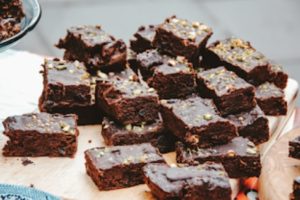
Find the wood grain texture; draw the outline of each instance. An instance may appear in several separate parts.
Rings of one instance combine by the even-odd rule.
[[[276,144],[272,146],[270,150],[265,157],[263,161],[263,166],[262,173],[259,180],[259,190],[260,196],[259,194],[260,199],[265,200],[289,200],[289,196],[292,191],[293,180],[296,176],[300,176],[300,160],[294,159],[288,157],[288,141],[294,138],[300,134],[300,129],[297,129],[290,132],[279,139]]]

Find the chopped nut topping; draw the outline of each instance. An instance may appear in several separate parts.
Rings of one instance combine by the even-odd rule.
[[[108,78],[107,74],[104,73],[100,71],[98,71],[97,74],[97,76],[103,79],[107,79]]]
[[[155,89],[154,88],[150,88],[149,87],[148,92],[151,93],[155,92]]]
[[[213,116],[211,114],[207,113],[208,114],[203,115],[203,119],[206,119],[204,120],[209,121],[213,119]]]
[[[227,156],[232,157],[236,156],[236,152],[233,150],[228,150],[227,152]]]
[[[133,125],[129,124],[125,126],[125,128],[127,131],[131,131],[132,130],[132,126]]]
[[[48,69],[53,69],[54,67],[52,63],[50,63],[47,65]]]
[[[247,148],[246,151],[248,154],[252,154],[253,155],[257,154],[257,150],[256,147],[254,148]]]
[[[89,73],[84,73],[81,77],[82,81],[83,80],[89,79],[90,75]]]
[[[168,62],[169,65],[171,66],[175,66],[176,65],[176,61],[172,59],[171,58]]]
[[[143,154],[140,158],[140,161],[144,163],[147,161],[148,157],[148,155],[147,154]]]
[[[54,67],[58,70],[63,70],[67,69],[67,66],[65,65],[58,65]]]
[[[69,132],[70,130],[70,125],[69,125],[64,122],[60,122],[60,126],[63,131],[65,132]]]
[[[178,166],[176,165],[178,164],[172,163],[171,162],[170,167],[174,168]]]
[[[139,89],[135,89],[134,91],[133,89],[133,94],[136,95],[140,95],[142,92],[143,91]]]

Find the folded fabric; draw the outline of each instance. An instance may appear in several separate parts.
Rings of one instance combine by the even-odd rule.
[[[61,199],[45,192],[37,190],[33,188],[29,188],[20,186],[4,184],[0,184],[0,200],[57,200]]]

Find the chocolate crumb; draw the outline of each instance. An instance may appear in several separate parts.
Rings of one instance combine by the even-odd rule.
[[[92,140],[88,140],[89,145],[91,142],[92,144]]]
[[[30,188],[34,188],[34,184],[30,184],[29,186]]]
[[[32,164],[35,163],[27,158],[22,158],[21,161],[22,161],[22,165],[25,166],[30,165],[28,164]]]

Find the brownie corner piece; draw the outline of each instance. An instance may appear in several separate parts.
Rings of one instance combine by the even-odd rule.
[[[187,145],[180,142],[176,143],[176,159],[178,163],[193,165],[201,164],[207,162],[212,162],[221,163],[224,167],[230,178],[242,178],[255,176],[259,177],[261,170],[262,164],[261,166],[260,154],[256,146],[249,139],[241,137],[236,137],[226,144],[213,146],[213,147],[206,148],[192,147]]]
[[[285,99],[285,95],[283,90],[277,87],[274,83],[267,82],[258,86],[256,89],[255,97],[259,106],[263,111],[266,115],[276,116],[285,115],[287,114],[288,109],[287,102]]]
[[[106,72],[115,71],[119,71],[123,70],[126,64],[127,48],[125,42],[119,38],[118,40],[104,31],[101,26],[84,25],[82,26],[74,26],[68,29],[65,38],[60,39],[57,45],[58,48],[65,49],[64,58],[67,60],[78,60],[85,63],[88,68],[91,72],[95,72],[97,70],[108,71]]]
[[[39,99],[39,108],[41,112],[56,113],[66,114],[73,113],[78,116],[78,124],[80,125],[100,123],[102,116],[102,112],[98,109],[96,109],[95,98],[95,83],[93,82],[93,78],[87,71],[84,64],[78,61],[68,61],[55,58],[56,59],[45,59],[42,72],[43,76],[43,90],[41,95]]]
[[[162,24],[158,26],[156,30],[156,34],[154,40],[154,44],[157,48],[166,53],[175,56],[183,56],[190,60],[192,60],[198,57],[201,51],[205,46],[208,40],[212,34],[212,29],[202,23],[196,22],[191,22],[184,19],[180,19],[175,16],[166,19]]]
[[[199,89],[199,95],[206,97],[213,98],[215,104],[220,112],[223,116],[250,110],[255,107],[256,103],[255,98],[255,88],[244,80],[236,75],[234,72],[226,70],[224,66],[215,68],[200,72],[197,75],[197,81]]]
[[[40,156],[57,157],[74,157],[77,150],[77,139],[79,132],[77,128],[77,116],[72,114],[66,115],[42,113],[31,113],[22,115],[9,117],[3,121],[4,129],[5,129],[3,133],[9,138],[9,140],[3,149],[3,156],[29,156],[36,157]]]
[[[85,153],[85,158],[86,162],[85,164],[87,173],[92,179],[97,186],[99,190],[109,190],[129,187],[143,183],[143,178],[142,167],[149,163],[163,163],[165,162],[163,158],[155,148],[151,144],[147,143],[142,143],[144,144],[122,146],[104,147],[98,147],[86,150]]]
[[[144,172],[145,182],[150,189],[152,193],[156,198],[161,199],[192,199],[205,200],[209,199],[220,200],[230,200],[232,192],[228,176],[224,169],[222,165],[215,163],[208,162],[201,165],[195,166],[191,166],[171,167],[165,164],[150,164],[146,165],[143,169]]]
[[[240,136],[247,138],[256,144],[256,145],[261,144],[268,141],[270,137],[270,131],[268,118],[265,115],[259,106],[257,105],[256,107],[249,111],[242,112],[237,114],[228,115],[226,118],[230,120],[237,127],[239,135]]]
[[[271,72],[272,74],[271,82],[272,82],[278,87],[282,89],[286,88],[288,80],[288,74],[283,71],[283,67],[279,64],[272,61],[270,61]]]
[[[295,138],[294,139],[289,141],[289,157],[297,159],[300,159],[300,136],[299,136]]]
[[[130,124],[135,124],[143,122],[147,122],[146,123],[155,121],[158,117],[159,107],[159,99],[157,94],[155,90],[151,88],[135,74],[132,70],[128,69],[118,74],[114,74],[103,79],[97,81],[96,92],[96,101],[98,106],[108,115],[115,120],[125,125]]]
[[[212,100],[206,99],[193,95],[188,98],[184,99],[177,99],[161,100],[161,110],[164,123],[168,129],[174,133],[177,137],[192,145],[204,147],[207,147],[212,145],[223,144],[228,142],[232,139],[237,136],[237,131],[235,126],[230,121],[219,116],[219,114]]]
[[[130,41],[130,48],[137,53],[140,53],[145,51],[149,49],[153,49],[154,48],[153,43],[154,38],[156,29],[156,26],[152,25],[147,25],[149,26],[140,26],[137,31],[133,36],[133,37]]]
[[[82,106],[89,105],[92,100],[91,84],[90,75],[86,70],[84,64],[77,61],[68,61],[55,58],[53,59],[45,59],[43,66],[43,82],[44,86],[43,89],[44,101],[46,102],[41,102],[47,104],[51,101],[53,107],[68,106]]]

